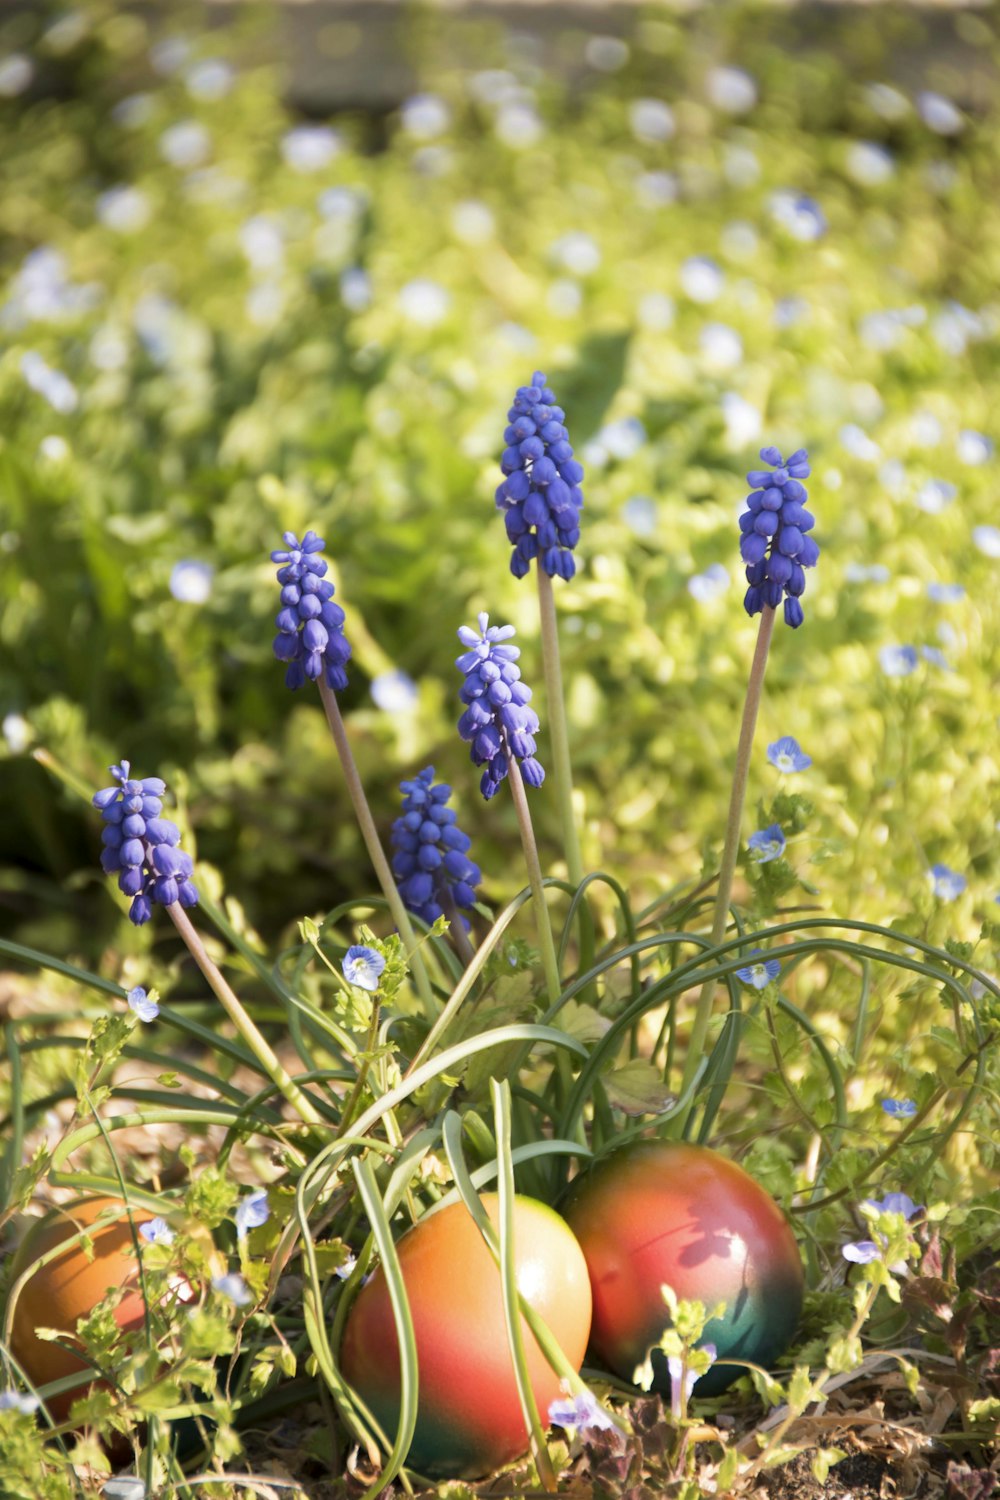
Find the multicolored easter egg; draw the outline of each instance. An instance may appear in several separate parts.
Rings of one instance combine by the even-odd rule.
[[[400,1239],[397,1251],[414,1325],[419,1369],[419,1398],[416,1430],[407,1463],[419,1472],[439,1477],[481,1477],[524,1453],[530,1443],[520,1404],[506,1332],[499,1270],[465,1206],[457,1203],[428,1216]],[[586,1263],[579,1245],[561,1217],[541,1202],[521,1196],[515,1198],[515,1259],[518,1290],[544,1320],[575,1369],[581,1365],[590,1334],[591,1292]],[[347,1319],[340,1355],[342,1373],[390,1437],[395,1435],[400,1409],[400,1365],[397,1339],[386,1278],[380,1268],[362,1289]],[[560,1395],[560,1383],[523,1319],[521,1324],[533,1392],[544,1425],[549,1405]],[[497,1195],[484,1194],[482,1201],[493,1223],[498,1223]]]
[[[718,1363],[694,1385],[695,1395],[717,1395],[741,1374],[740,1366],[723,1363],[728,1356],[768,1366],[785,1350],[795,1333],[802,1306],[803,1274],[797,1243],[787,1220],[773,1198],[741,1168],[708,1148],[677,1142],[641,1141],[609,1155],[575,1181],[561,1209],[581,1246],[589,1268],[593,1295],[592,1350],[611,1370],[629,1381],[670,1321],[659,1287],[667,1283],[680,1299],[699,1300],[709,1308],[724,1302],[725,1314],[708,1322],[702,1342],[716,1345]],[[662,1355],[654,1357],[655,1388],[664,1393],[670,1386]]]
[[[104,1196],[66,1204],[31,1227],[15,1254],[11,1272],[12,1283],[43,1255],[92,1225],[100,1215],[116,1209],[121,1215],[92,1232],[93,1259],[88,1259],[81,1240],[38,1269],[25,1282],[15,1304],[11,1329],[11,1351],[34,1385],[41,1386],[87,1369],[85,1360],[59,1344],[36,1337],[37,1327],[53,1328],[73,1336],[78,1319],[89,1314],[109,1290],[127,1289],[114,1314],[118,1325],[127,1331],[143,1326],[144,1304],[138,1281],[138,1267],[132,1232],[122,1201]],[[55,1421],[65,1421],[72,1403],[88,1391],[83,1384],[46,1402]]]

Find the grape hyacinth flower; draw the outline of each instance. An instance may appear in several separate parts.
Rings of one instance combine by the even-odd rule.
[[[816,521],[804,505],[808,495],[801,481],[811,473],[806,450],[797,450],[785,463],[778,448],[766,447],[760,450],[760,457],[772,469],[749,471],[747,478],[752,490],[739,520],[742,537],[740,547],[749,586],[743,604],[751,618],[767,606],[775,608],[784,600],[784,618],[789,627],[796,628],[804,621],[800,599],[805,587],[805,569],[815,566],[819,556],[818,544],[808,535]]]
[[[515,634],[514,626],[490,626],[487,612],[478,614],[478,632],[470,627],[461,627],[457,634],[467,649],[455,662],[465,677],[459,696],[467,706],[457,724],[461,737],[471,744],[472,763],[485,767],[480,785],[485,800],[492,799],[508,772],[508,754],[517,757],[524,780],[536,789],[544,782],[544,769],[534,757],[539,721],[529,706],[532,692],[520,679],[520,671],[516,664],[520,649],[503,643]]]
[[[279,633],[273,642],[274,656],[288,664],[285,683],[293,691],[303,686],[307,679],[315,681],[325,675],[329,686],[335,690],[344,690],[348,683],[345,667],[351,656],[351,648],[343,633],[345,615],[341,607],[333,602],[334,586],[324,578],[329,566],[321,554],[326,542],[310,529],[300,543],[294,532],[282,533],[287,550],[274,550],[270,560],[280,564],[276,577],[281,586],[281,609],[275,619]]]
[[[467,857],[472,840],[457,827],[457,815],[447,804],[452,789],[446,784],[433,785],[434,769],[428,766],[414,778],[399,784],[404,796],[401,816],[392,824],[391,839],[393,849],[392,868],[405,904],[410,911],[431,926],[446,910],[446,903],[462,908],[471,908],[476,902],[475,887],[481,879],[481,870]],[[463,924],[468,930],[468,918],[459,915]]]
[[[500,461],[505,477],[495,493],[496,507],[503,512],[508,537],[514,546],[510,567],[515,577],[524,577],[535,559],[549,577],[573,578],[575,567],[573,549],[579,539],[583,468],[573,455],[561,409],[541,372],[534,372],[531,384],[519,388],[508,414],[509,423],[503,436],[507,445]]]
[[[161,817],[165,783],[159,778],[132,779],[128,760],[109,768],[119,784],[99,791],[92,800],[107,823],[102,836],[104,847],[100,863],[108,875],[117,873],[120,890],[132,899],[129,915],[134,925],[142,925],[151,918],[153,903],[194,907],[198,901],[198,892],[192,880],[193,864],[190,856],[179,850],[180,832],[174,823]]]

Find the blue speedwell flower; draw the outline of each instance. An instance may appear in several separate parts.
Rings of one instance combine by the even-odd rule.
[[[924,1212],[923,1207],[916,1205],[910,1197],[904,1193],[897,1192],[888,1194],[881,1200],[864,1200],[865,1205],[881,1212],[899,1213],[908,1221]],[[867,1264],[881,1258],[885,1248],[885,1240],[879,1235],[878,1238],[847,1243],[842,1248],[842,1255],[846,1260],[859,1264]],[[893,1270],[905,1269],[905,1263],[889,1267]]]
[[[582,1431],[589,1430],[608,1430],[614,1427],[613,1420],[589,1390],[584,1390],[573,1396],[568,1394],[550,1403],[548,1410],[548,1419],[550,1423],[566,1428],[574,1428]]]
[[[238,1205],[234,1215],[238,1239],[244,1239],[250,1230],[262,1226],[270,1216],[270,1209],[266,1190],[256,1190],[243,1199]]]
[[[954,902],[967,888],[967,880],[964,875],[951,869],[945,864],[939,863],[933,865],[927,875],[935,897],[946,902]]]
[[[519,388],[509,411],[501,467],[506,477],[495,492],[496,507],[504,512],[508,538],[514,545],[510,566],[516,578],[525,576],[535,558],[550,577],[572,578],[576,568],[572,550],[579,539],[583,468],[573,455],[561,409],[541,372],[535,372],[530,385]]]
[[[811,757],[804,753],[793,737],[786,736],[768,745],[766,754],[769,762],[781,772],[786,774],[800,772],[808,768],[812,763]]]
[[[785,462],[776,447],[760,449],[760,458],[773,469],[749,471],[747,478],[753,490],[747,497],[747,510],[740,515],[739,523],[742,534],[740,549],[749,585],[744,602],[747,613],[753,617],[766,606],[777,608],[784,598],[784,621],[794,629],[804,621],[800,599],[805,587],[805,569],[815,566],[819,556],[819,547],[809,534],[816,520],[804,506],[808,495],[801,481],[811,473],[806,450],[798,450]]]
[[[343,974],[348,983],[372,993],[378,990],[380,977],[386,966],[386,958],[371,946],[355,945],[348,949],[342,964]]]
[[[884,1098],[881,1102],[881,1106],[884,1112],[894,1118],[910,1119],[917,1114],[917,1105],[914,1100],[907,1098],[902,1099]]]
[[[225,1275],[212,1278],[211,1286],[214,1290],[231,1301],[238,1307],[248,1306],[253,1300],[253,1296],[244,1278],[236,1273],[230,1273]]]
[[[351,648],[343,633],[345,615],[340,606],[333,602],[334,586],[324,578],[329,566],[321,554],[326,543],[310,529],[300,544],[294,532],[284,532],[283,537],[287,550],[276,550],[271,553],[271,561],[281,564],[276,575],[281,587],[281,609],[275,619],[279,633],[273,643],[274,655],[289,664],[284,681],[293,690],[303,686],[307,679],[316,681],[325,674],[329,687],[343,691],[348,682],[345,666],[351,655]]]
[[[129,1007],[138,1017],[142,1022],[149,1023],[156,1019],[159,1014],[159,1007],[155,1000],[151,999],[144,988],[138,986],[131,989],[127,995],[127,1002]]]
[[[516,755],[525,781],[536,788],[544,782],[544,769],[534,757],[539,721],[529,706],[532,692],[521,680],[516,661],[521,652],[516,646],[502,644],[515,634],[514,626],[490,627],[488,613],[478,614],[478,632],[470,627],[461,627],[457,635],[468,649],[455,662],[465,679],[459,694],[466,708],[457,724],[461,737],[471,744],[472,763],[485,767],[480,786],[485,800],[491,799],[508,773],[508,755]]]
[[[198,903],[198,892],[192,881],[193,864],[190,856],[179,850],[180,832],[174,823],[161,817],[165,783],[159,778],[132,779],[128,760],[109,769],[119,784],[99,791],[92,799],[107,825],[103,832],[102,867],[108,875],[117,873],[121,891],[132,899],[129,916],[137,926],[149,921],[154,903],[192,907]],[[132,991],[128,1003],[144,1020],[153,1018],[149,1011],[149,1002]],[[145,1015],[139,1007],[145,1002]]]
[[[140,1236],[148,1243],[154,1244],[159,1243],[168,1245],[172,1243],[176,1237],[174,1232],[163,1217],[156,1217],[139,1225],[138,1230]]]
[[[779,858],[785,853],[786,841],[780,825],[774,824],[766,828],[755,832],[748,838],[748,847],[755,863],[762,864]]]
[[[444,913],[446,900],[461,908],[471,908],[476,900],[475,887],[481,879],[481,870],[467,857],[472,840],[457,827],[456,813],[447,804],[452,789],[446,784],[433,785],[434,769],[428,766],[413,779],[402,782],[399,789],[403,792],[402,815],[392,824],[391,839],[393,848],[392,867],[403,900],[408,909],[430,925]],[[469,927],[468,918],[461,917],[464,926]]]
[[[749,956],[755,961],[745,967],[736,970],[737,977],[745,984],[761,991],[780,976],[781,963],[776,959],[768,959],[761,956],[761,949],[752,949]]]

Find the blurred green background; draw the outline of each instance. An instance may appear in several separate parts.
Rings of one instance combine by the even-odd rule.
[[[792,733],[814,760],[797,784],[816,808],[788,855],[821,906],[930,933],[975,936],[997,899],[998,647],[997,369],[1000,362],[1000,165],[996,9],[523,7],[130,8],[88,2],[6,11],[0,29],[0,931],[60,954],[147,949],[157,924],[134,934],[97,866],[98,824],[84,802],[34,757],[40,751],[95,788],[119,757],[170,782],[197,850],[266,936],[373,886],[315,694],[289,694],[269,650],[278,595],[268,554],[285,528],[324,534],[356,659],[343,705],[376,818],[388,830],[400,778],[432,762],[451,783],[494,905],[523,884],[510,805],[481,803],[457,720],[456,628],[483,609],[518,626],[526,678],[541,685],[535,592],[507,572],[509,548],[493,501],[507,405],[536,367],[550,376],[587,475],[578,577],[557,591],[586,857],[649,895],[699,870],[720,837],[754,626],[743,613],[736,519],[759,446],[809,447],[822,562],[809,581],[804,629],[776,632],[749,805],[776,787],[763,746]],[[557,809],[551,785],[532,800],[546,863],[558,869]],[[928,876],[942,862],[968,882],[947,913]]]

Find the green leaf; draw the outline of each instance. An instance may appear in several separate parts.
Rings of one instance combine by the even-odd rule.
[[[647,1059],[636,1058],[615,1069],[604,1077],[603,1081],[610,1104],[631,1116],[662,1113],[674,1102],[674,1097],[664,1083],[659,1071]]]

